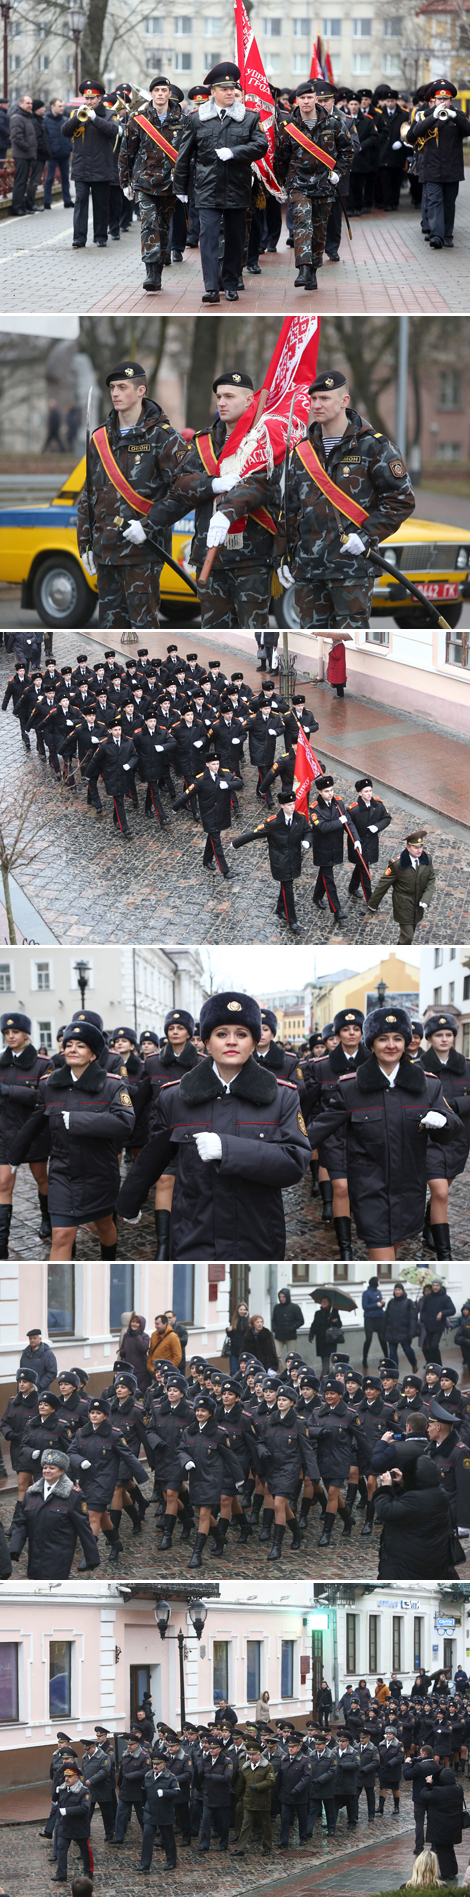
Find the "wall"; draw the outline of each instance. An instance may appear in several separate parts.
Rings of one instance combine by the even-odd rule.
[[[181,1006],[198,1018],[205,992],[202,963],[198,948],[172,949],[171,953],[145,946],[122,946],[87,944],[72,951],[58,945],[50,955],[45,951],[33,954],[28,947],[0,950],[0,970],[8,970],[9,988],[0,987],[1,1009],[22,1007],[32,1019],[32,1037],[38,1041],[38,1022],[49,1020],[53,1050],[58,1028],[68,1023],[82,1003],[76,972],[76,964],[79,959],[88,964],[88,984],[85,994],[85,1006],[101,1014],[107,1032],[123,1024],[133,1026],[138,1035],[146,1026],[163,1035],[165,1016],[170,1009]],[[48,988],[39,989],[38,965],[47,970]]]
[[[4,1393],[6,1406],[8,1390],[16,1390],[15,1374],[21,1352],[27,1343],[27,1330],[35,1323],[41,1326],[44,1341],[50,1341],[60,1370],[75,1364],[89,1371],[91,1391],[103,1389],[103,1374],[109,1380],[120,1334],[109,1330],[110,1286],[110,1265],[81,1261],[76,1263],[75,1333],[73,1337],[62,1338],[54,1333],[49,1337],[47,1325],[48,1295],[48,1267],[46,1261],[17,1262],[11,1259],[0,1266],[0,1383],[8,1387]],[[211,1360],[219,1357],[229,1313],[229,1269],[224,1267],[224,1280],[213,1287],[210,1283],[207,1264],[196,1261],[194,1265],[194,1322],[189,1331],[187,1361],[193,1352],[200,1351]],[[134,1261],[134,1300],[137,1310],[145,1315],[147,1331],[152,1332],[155,1313],[173,1305],[173,1265],[147,1261]],[[218,1291],[215,1299],[210,1295],[214,1288]]]

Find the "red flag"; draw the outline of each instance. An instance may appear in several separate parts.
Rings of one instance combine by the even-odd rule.
[[[259,111],[261,125],[268,141],[268,151],[265,157],[253,163],[252,167],[267,191],[282,202],[284,193],[276,178],[274,171],[275,129],[275,110],[274,101],[256,40],[242,0],[234,0],[237,50],[237,61],[240,69],[241,83],[248,108]]]
[[[296,809],[308,817],[308,795],[311,783],[318,777],[322,775],[322,765],[318,760],[308,740],[306,733],[300,728],[297,742],[295,768],[293,784],[296,794]]]
[[[312,55],[310,71],[309,75],[310,79],[321,78],[323,77],[322,69],[318,57],[316,47],[314,44]]]
[[[291,430],[292,447],[306,435],[310,406],[309,386],[315,376],[320,332],[320,318],[305,315],[286,318],[282,324],[279,337],[263,382],[266,400],[259,413],[260,391],[255,392],[252,403],[232,432],[221,452],[220,461],[226,469],[228,462],[233,462],[233,471],[240,478],[254,470],[280,464],[284,459],[292,398],[295,393]]]
[[[321,36],[318,34],[316,42],[316,52],[322,76],[325,77],[325,64],[323,46]]]
[[[329,51],[326,52],[325,60],[326,76],[330,81],[333,85],[335,83],[332,62],[331,57]]]

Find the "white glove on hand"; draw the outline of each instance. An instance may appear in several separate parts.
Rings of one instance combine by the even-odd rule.
[[[85,1470],[90,1468],[91,1464],[89,1460],[83,1460],[80,1465],[81,1469]]]
[[[310,841],[307,839],[303,839],[301,843],[301,848],[305,850],[309,850],[310,848]]]
[[[96,112],[94,108],[89,108],[88,106],[87,110],[89,119],[93,121],[96,117]]]
[[[142,1212],[140,1210],[137,1215],[132,1219],[123,1215],[124,1219],[124,1222],[128,1223],[132,1225],[136,1225],[140,1221],[142,1216]]]
[[[155,750],[159,752],[163,752],[164,750],[164,746],[162,745],[155,744],[154,746]]]
[[[140,521],[130,522],[130,524],[123,533],[123,537],[132,544],[140,545],[145,541],[147,537]]]
[[[456,116],[456,112],[454,109],[450,108],[446,108],[447,112],[447,116],[452,118],[453,120]]]
[[[70,1110],[62,1110],[62,1116],[66,1130],[69,1130],[70,1116]]]
[[[178,198],[178,201],[185,203],[189,202],[188,201],[188,197],[187,194],[176,194]]]
[[[229,148],[215,148],[216,154],[221,161],[225,162],[233,158],[233,151]]]
[[[210,523],[206,539],[208,548],[218,546],[224,542],[231,524],[229,518],[222,511],[216,511],[213,515]]]
[[[184,1465],[186,1469],[191,1469],[195,1468],[195,1462],[190,1459],[185,1462],[185,1465]]]
[[[14,1176],[16,1173],[17,1167],[10,1164],[10,1171]]]
[[[157,1794],[159,1797],[163,1797],[163,1790],[157,1788]]]
[[[91,577],[96,576],[96,565],[94,559],[93,553],[91,548],[88,548],[85,553],[81,555],[83,565],[87,574]]]
[[[211,1160],[221,1159],[222,1153],[222,1143],[220,1138],[217,1134],[205,1132],[199,1134],[193,1135],[198,1149],[199,1158],[205,1163]]]
[[[134,187],[130,184],[122,189],[124,189],[124,194],[129,201],[133,201],[135,194]]]
[[[66,1808],[59,1808],[60,1815],[66,1815]]]
[[[365,551],[365,545],[358,534],[355,533],[351,533],[342,548],[343,552],[354,554],[359,554]]]
[[[375,824],[371,824],[367,826],[370,832],[370,833],[375,834],[377,833],[378,825],[377,827]]]
[[[282,586],[286,587],[294,583],[293,577],[287,562],[283,560],[277,570],[277,576],[279,579]]]
[[[36,1459],[38,1458],[40,1454],[40,1450],[36,1450],[32,1452],[32,1459]]]
[[[128,763],[123,765],[123,769],[127,772],[131,769],[131,765]]]
[[[197,741],[195,739],[194,744],[194,748],[202,748],[202,746],[204,742],[203,740]]]
[[[428,905],[425,901],[421,900],[418,906],[422,908],[423,910],[427,910],[428,906]]]
[[[361,852],[361,843],[359,839],[356,839],[354,843],[354,847],[357,851]]]
[[[230,475],[227,473],[218,477],[214,477],[212,481],[212,487],[213,493],[219,493],[228,492],[239,483],[239,478],[235,474]]]
[[[333,170],[330,174],[330,179],[333,184],[336,185],[340,182],[340,174]]]
[[[434,1128],[438,1128],[446,1125],[446,1117],[440,1113],[429,1110],[420,1122],[420,1125]]]
[[[339,819],[341,823],[341,824],[346,825],[347,823],[347,818],[345,814],[340,813]]]
[[[397,150],[402,148],[402,143],[401,138],[400,140],[394,141],[392,147],[393,150]]]

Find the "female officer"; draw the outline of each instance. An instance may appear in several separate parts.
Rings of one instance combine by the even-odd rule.
[[[183,1009],[168,1012],[164,1022],[166,1044],[157,1052],[158,1042],[154,1052],[150,1056],[141,1041],[141,1049],[145,1056],[146,1086],[140,1089],[138,1108],[140,1114],[144,1108],[148,1113],[148,1127],[146,1139],[152,1136],[155,1129],[155,1113],[161,1089],[165,1082],[177,1078],[196,1066],[200,1058],[193,1042],[194,1022],[192,1015]],[[177,1160],[169,1158],[165,1170],[157,1180],[155,1199],[155,1221],[157,1244],[155,1256],[157,1260],[168,1260],[170,1256],[169,1245],[170,1223]]]
[[[367,1060],[367,1052],[362,1040],[364,1016],[360,1009],[348,1008],[337,1012],[333,1024],[334,1036],[331,1046],[327,1044],[324,1058],[317,1060],[309,1069],[307,1083],[308,1116],[313,1117],[320,1102],[328,1099],[332,1089],[341,1076],[355,1072],[360,1065]],[[340,1259],[352,1259],[350,1210],[346,1170],[346,1140],[343,1128],[321,1142],[319,1150],[319,1183],[326,1217],[331,1215],[331,1201]]]
[[[439,1080],[425,1074],[419,1062],[411,1063],[406,1052],[412,1037],[411,1021],[405,1009],[376,1008],[365,1020],[364,1039],[370,1058],[355,1072],[345,1075],[331,1092],[328,1103],[308,1127],[312,1144],[343,1127],[346,1133],[347,1175],[351,1207],[359,1237],[368,1245],[371,1261],[396,1261],[398,1245],[420,1232],[426,1193],[426,1138],[441,1139],[458,1130],[459,1121],[448,1107]]]
[[[302,1536],[295,1514],[295,1503],[299,1480],[302,1470],[314,1487],[319,1481],[319,1470],[314,1448],[304,1419],[296,1413],[296,1389],[285,1383],[278,1388],[276,1409],[271,1415],[264,1441],[269,1454],[267,1508],[273,1506],[275,1523],[273,1541],[267,1560],[274,1561],[281,1558],[285,1529],[288,1524],[292,1527],[292,1549],[297,1550],[302,1546]]]
[[[425,1035],[430,1047],[418,1056],[427,1074],[435,1076],[441,1083],[448,1104],[459,1116],[454,1135],[441,1147],[432,1143],[427,1152],[427,1174],[431,1195],[426,1210],[423,1239],[439,1260],[452,1258],[448,1220],[449,1186],[457,1175],[464,1171],[470,1147],[470,1061],[456,1051],[455,1044],[458,1028],[455,1017],[440,1012],[433,1015],[425,1022]]]
[[[12,1215],[12,1201],[16,1168],[12,1169],[10,1161],[12,1139],[25,1125],[37,1104],[39,1079],[48,1072],[50,1064],[48,1056],[38,1055],[31,1041],[31,1019],[22,1013],[9,1011],[1,1016],[0,1025],[7,1045],[0,1057],[0,1259],[8,1259],[8,1241]],[[28,1150],[30,1169],[37,1183],[41,1213],[40,1237],[50,1237],[51,1231],[48,1204],[47,1156],[49,1149],[46,1126]]]
[[[119,1198],[118,1208],[125,1216],[134,1216],[152,1180],[161,1175],[176,1145],[178,1158],[171,1223],[171,1254],[172,1258],[275,1259],[285,1256],[285,1226],[281,1190],[300,1179],[310,1163],[310,1151],[296,1086],[266,1069],[252,1057],[261,1035],[261,1011],[255,999],[240,991],[213,995],[203,1006],[199,1025],[209,1059],[202,1060],[178,1082],[176,1077],[162,1087],[153,1122],[154,1135],[129,1174]]]
[[[216,1522],[223,1486],[231,1488],[233,1482],[237,1490],[243,1488],[243,1468],[232,1450],[227,1432],[216,1418],[217,1405],[214,1397],[205,1393],[196,1399],[194,1419],[185,1430],[182,1443],[180,1468],[183,1476],[184,1468],[189,1469],[189,1486],[190,1500],[199,1510],[198,1530],[189,1568],[202,1567],[202,1554],[209,1532],[214,1539],[217,1551],[222,1554],[224,1543]]]
[[[65,1028],[63,1039],[64,1062],[40,1084],[40,1103],[23,1130],[10,1144],[10,1158],[15,1163],[22,1159],[39,1132],[49,1123],[51,1150],[49,1183],[51,1220],[53,1231],[51,1259],[70,1259],[79,1225],[90,1222],[97,1224],[102,1259],[116,1258],[117,1234],[112,1211],[119,1187],[119,1150],[129,1139],[134,1123],[134,1114],[129,1093],[120,1078],[106,1071],[96,1057],[106,1048],[103,1035],[93,1023],[83,1020]]]
[[[102,1396],[93,1399],[89,1407],[88,1420],[75,1436],[70,1453],[70,1467],[74,1480],[79,1482],[88,1503],[90,1526],[97,1540],[101,1528],[110,1546],[109,1561],[116,1562],[123,1546],[119,1538],[119,1526],[111,1519],[110,1510],[113,1505],[113,1497],[124,1465],[125,1477],[132,1476],[138,1481],[147,1480],[141,1465],[130,1449],[118,1419],[110,1421],[110,1403]],[[88,1565],[84,1560],[82,1567]]]

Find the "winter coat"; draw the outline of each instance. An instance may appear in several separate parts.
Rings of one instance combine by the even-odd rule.
[[[287,1804],[296,1805],[307,1802],[310,1794],[312,1781],[312,1760],[302,1751],[294,1760],[289,1758],[281,1764],[279,1793],[281,1805]]]
[[[183,1394],[176,1408],[172,1407],[166,1395],[158,1406],[150,1400],[146,1409],[146,1421],[147,1435],[152,1465],[159,1483],[163,1489],[179,1490],[184,1474],[181,1456],[181,1449],[185,1431],[193,1418],[193,1409]]]
[[[230,1341],[230,1355],[239,1358],[242,1350],[245,1346],[246,1334],[246,1318],[238,1316],[235,1322],[231,1325],[227,1326],[227,1335]],[[469,1327],[469,1342],[470,1340],[470,1325]]]
[[[271,1368],[277,1371],[278,1367],[278,1357],[271,1331],[263,1325],[263,1330],[255,1332],[250,1326],[245,1332],[243,1339],[243,1349],[248,1349],[267,1370]]]
[[[70,1786],[64,1781],[58,1788],[58,1800],[59,1822],[62,1835],[69,1839],[87,1839],[90,1834],[90,1823],[91,1793],[83,1781],[79,1780]]]
[[[107,1804],[111,1801],[112,1793],[111,1765],[109,1755],[99,1746],[92,1754],[85,1751],[82,1755],[81,1763],[84,1780],[90,1790],[92,1802],[99,1804]]]
[[[131,1803],[135,1800],[143,1803],[144,1784],[149,1773],[150,1759],[149,1748],[145,1745],[139,1744],[137,1751],[132,1753],[125,1749],[122,1755],[119,1777],[119,1792],[121,1800]]]
[[[349,1474],[350,1465],[356,1462],[359,1451],[358,1446],[361,1439],[356,1417],[352,1417],[341,1397],[334,1409],[330,1410],[327,1405],[322,1406],[311,1428],[312,1440],[317,1455],[320,1472],[326,1483],[340,1486]]]
[[[147,1368],[151,1376],[154,1370],[155,1362],[163,1358],[172,1363],[176,1369],[181,1364],[182,1348],[177,1332],[169,1324],[167,1330],[162,1334],[155,1332],[151,1334],[149,1350],[147,1360]]]
[[[320,1306],[316,1312],[309,1329],[309,1342],[315,1341],[316,1354],[321,1357],[331,1353],[335,1348],[341,1328],[341,1319],[339,1314],[332,1305],[329,1310],[323,1310]]]
[[[114,1425],[119,1427],[125,1439],[127,1447],[138,1460],[143,1446],[146,1457],[149,1453],[149,1445],[141,1401],[135,1401],[134,1396],[130,1393],[124,1403],[119,1402],[117,1396],[110,1396],[110,1417]],[[127,1471],[124,1463],[119,1469],[118,1482],[125,1482]]]
[[[368,1057],[368,1052],[362,1042],[358,1046],[353,1065],[349,1062],[341,1042],[331,1053],[312,1063],[309,1067],[306,1082],[306,1107],[307,1131],[309,1118],[316,1117],[319,1108],[328,1101],[330,1093],[342,1075],[353,1074]],[[326,1139],[322,1139],[318,1144],[319,1160],[328,1172],[330,1179],[345,1177],[347,1168],[346,1131],[340,1128]]]
[[[248,714],[246,722],[249,738],[249,751],[251,763],[262,768],[266,772],[272,767],[275,755],[277,738],[283,734],[283,721],[281,716],[274,710],[259,707]]]
[[[371,865],[379,861],[379,835],[391,824],[391,816],[381,800],[372,797],[369,807],[359,793],[356,801],[346,807],[361,841],[361,852],[367,864]],[[349,836],[347,842],[348,858],[350,862],[356,862],[356,852]],[[375,826],[376,834],[370,827]]]
[[[149,1337],[145,1329],[145,1318],[142,1314],[139,1318],[139,1333],[129,1327],[126,1331],[119,1348],[119,1355],[126,1363],[131,1365],[137,1380],[139,1390],[144,1396],[151,1380],[147,1362],[150,1345]]]
[[[419,1072],[419,1066],[402,1057],[393,1089],[372,1053],[353,1079],[346,1076],[332,1092],[328,1106],[309,1127],[312,1146],[326,1134],[346,1125],[347,1175],[351,1206],[359,1237],[373,1247],[401,1243],[421,1230],[426,1198],[426,1153],[427,1129],[420,1130],[424,1115],[431,1109],[443,1114],[448,1126],[454,1131],[455,1117],[447,1107],[439,1082]],[[384,1330],[387,1340],[396,1340],[395,1326],[401,1319],[389,1314],[398,1301],[393,1297],[387,1308]],[[447,1134],[444,1127],[435,1131],[438,1138]],[[409,1318],[406,1312],[402,1314],[407,1327]]]
[[[391,890],[392,894],[392,907],[394,919],[404,930],[415,929],[423,919],[424,912],[420,904],[424,901],[429,908],[435,888],[435,874],[431,857],[423,850],[417,870],[414,868],[407,847],[397,859],[389,859],[388,866],[376,885],[369,899],[369,907],[372,912],[376,911],[385,895]]]
[[[16,1472],[23,1467],[21,1456],[23,1439],[33,1419],[38,1417],[38,1394],[35,1387],[28,1395],[23,1395],[18,1391],[17,1395],[9,1400],[0,1424],[0,1432],[10,1444],[10,1455],[12,1469]]]
[[[354,120],[354,128],[359,139],[360,149],[354,153],[350,169],[354,173],[366,174],[375,173],[378,165],[379,139],[376,123],[371,112],[360,110]]]
[[[333,1798],[336,1787],[336,1772],[337,1752],[331,1752],[328,1748],[321,1754],[311,1754],[311,1780],[312,1786],[311,1795],[313,1805],[321,1799]],[[317,1708],[319,1704],[319,1698],[317,1694]]]
[[[438,1153],[428,1155],[429,1160],[436,1159],[439,1175],[451,1179],[464,1170],[470,1149],[470,1061],[452,1047],[445,1063],[441,1062],[437,1052],[432,1045],[427,1052],[418,1056],[426,1072],[435,1076],[440,1080],[449,1105],[460,1118],[454,1135]],[[429,1300],[423,1298],[423,1312]],[[428,1171],[428,1177],[437,1176]]]
[[[31,163],[35,163],[37,152],[35,127],[32,112],[26,111],[19,105],[15,105],[12,109],[10,116],[10,129],[12,152],[15,163],[20,159],[28,158]]]
[[[292,1410],[282,1418],[274,1411],[266,1432],[265,1441],[269,1456],[269,1462],[266,1468],[266,1475],[270,1492],[291,1498],[295,1495],[302,1470],[316,1484],[319,1480],[319,1472],[314,1440],[311,1433],[301,1418]]]
[[[451,1520],[448,1499],[441,1489],[412,1490],[402,1493],[386,1488],[375,1497],[375,1516],[382,1529],[380,1544],[378,1574],[380,1579],[406,1580],[449,1578],[455,1578],[456,1572],[451,1562],[449,1540],[451,1529]]]
[[[209,1756],[203,1755],[201,1776],[202,1780],[202,1793],[203,1803],[212,1810],[226,1809],[230,1807],[232,1789],[233,1769],[231,1761],[224,1753],[220,1753],[214,1762]]]
[[[202,824],[206,833],[213,835],[231,827],[231,789],[242,789],[242,780],[231,772],[220,769],[214,778],[208,767],[197,774],[184,792],[173,803],[174,810],[182,809],[192,796],[197,796]]]
[[[265,1071],[250,1058],[225,1092],[209,1060],[204,1060],[177,1085],[174,1081],[162,1088],[155,1120],[155,1135],[129,1174],[119,1196],[118,1209],[126,1213],[155,1178],[160,1176],[176,1144],[178,1151],[178,1166],[171,1218],[171,1245],[173,1258],[196,1258],[284,1257],[285,1231],[281,1189],[301,1178],[310,1160],[310,1146],[302,1125],[297,1088]],[[214,1165],[201,1163],[193,1135],[197,1129],[218,1131],[222,1144],[222,1156]]]
[[[79,1481],[87,1499],[88,1506],[94,1511],[101,1512],[109,1507],[115,1487],[119,1479],[120,1463],[124,1464],[127,1475],[140,1482],[146,1479],[141,1465],[128,1447],[124,1432],[108,1417],[95,1429],[90,1420],[76,1434],[70,1453],[70,1467],[75,1479]]]
[[[245,1408],[240,1398],[229,1412],[221,1405],[217,1420],[223,1428],[237,1462],[241,1465],[243,1475],[246,1480],[251,1468],[257,1474],[264,1475],[267,1464],[264,1434],[257,1425],[254,1417],[249,1409]]]
[[[193,188],[196,208],[248,209],[251,201],[252,164],[267,154],[268,143],[257,112],[248,110],[240,100],[227,110],[222,121],[212,98],[186,121],[174,174],[174,189],[176,193],[188,194],[191,169],[193,165]],[[234,153],[233,161],[222,161],[217,156],[217,148],[228,148]]]
[[[384,1739],[378,1747],[380,1766],[380,1787],[384,1789],[389,1788],[398,1789],[401,1780],[404,1755],[402,1746],[395,1740],[388,1741]]]
[[[69,1578],[78,1536],[88,1568],[92,1569],[100,1565],[97,1543],[89,1522],[88,1507],[83,1487],[75,1486],[69,1476],[63,1473],[48,1498],[44,1499],[44,1477],[40,1478],[27,1490],[22,1502],[17,1502],[10,1534],[10,1552],[13,1559],[19,1556],[26,1542],[28,1543],[28,1579],[47,1579],[60,1580]]]
[[[297,1331],[304,1326],[304,1317],[300,1306],[292,1302],[291,1293],[288,1287],[283,1287],[283,1301],[278,1300],[272,1311],[271,1325],[273,1334],[277,1341],[282,1344],[292,1341],[296,1341]]]
[[[215,1416],[211,1416],[202,1431],[195,1418],[185,1429],[180,1454],[181,1479],[189,1480],[190,1501],[198,1508],[208,1507],[219,1500],[221,1493],[233,1494],[235,1486],[243,1482],[243,1467],[231,1448],[229,1435],[223,1425],[218,1423]],[[187,1462],[192,1461],[195,1466],[184,1474]]]
[[[51,156],[51,149],[48,134],[48,128],[46,124],[46,113],[42,118],[37,112],[33,112],[31,116],[35,131],[37,159],[46,163]]]
[[[270,1812],[271,1808],[272,1793],[275,1783],[275,1773],[268,1755],[262,1754],[257,1764],[252,1764],[248,1758],[244,1761],[241,1771],[241,1776],[243,1787],[243,1802],[245,1811],[258,1811]]]
[[[152,1769],[145,1774],[143,1790],[145,1795],[144,1810],[144,1820],[159,1825],[173,1825],[175,1817],[175,1801],[179,1788],[179,1782],[175,1775],[166,1765],[161,1772],[155,1773]]]
[[[438,1343],[446,1329],[446,1320],[455,1314],[455,1305],[442,1286],[440,1292],[435,1292],[431,1289],[417,1300],[417,1309],[420,1325],[426,1336],[427,1345],[431,1338],[435,1338]]]
[[[78,108],[73,110],[70,117],[64,120],[62,126],[63,139],[70,141],[72,154],[71,177],[78,182],[94,183],[103,182],[114,183],[114,168],[113,149],[116,138],[116,121],[110,118],[102,103],[95,108],[95,118],[81,123],[78,119]]]
[[[462,1836],[462,1817],[464,1801],[464,1794],[462,1785],[456,1782],[452,1784],[440,1781],[429,1787],[424,1785],[420,1799],[427,1812],[427,1843],[435,1847],[460,1843]]]
[[[454,1526],[470,1527],[470,1498],[469,1457],[467,1441],[461,1441],[456,1428],[451,1431],[442,1444],[435,1443],[431,1445],[431,1459],[437,1471],[440,1482],[447,1496]]]
[[[343,640],[338,640],[329,648],[327,667],[327,675],[328,683],[333,687],[347,684],[346,652]]]
[[[108,1074],[95,1059],[83,1072],[79,1080],[74,1083],[71,1070],[65,1064],[54,1070],[41,1085],[42,1103],[31,1117],[29,1124],[12,1144],[10,1156],[13,1163],[28,1154],[37,1128],[40,1132],[49,1123],[51,1142],[51,1156],[49,1172],[49,1207],[53,1223],[60,1225],[63,1216],[76,1219],[77,1224],[103,1215],[113,1207],[119,1188],[119,1150],[129,1139],[134,1123],[134,1115],[129,1095],[119,1079]],[[63,1119],[63,1110],[70,1113],[69,1131]]]
[[[45,126],[50,149],[50,156],[54,158],[58,165],[70,159],[70,141],[64,138],[62,127],[68,115],[65,111],[55,117],[50,108],[46,112],[43,122]]]
[[[78,1389],[74,1388],[70,1397],[66,1398],[61,1393],[61,1408],[58,1413],[60,1420],[72,1429],[72,1435],[76,1434],[77,1430],[82,1427],[88,1418],[88,1403],[86,1398]]]
[[[223,512],[230,521],[233,531],[217,549],[214,564],[215,569],[226,568],[241,575],[246,566],[272,564],[274,557],[274,531],[279,516],[281,470],[276,466],[270,474],[265,467],[244,476],[230,491],[223,495]],[[161,529],[195,508],[195,532],[191,547],[191,560],[199,570],[207,554],[206,538],[214,507],[214,498],[211,473],[206,470],[207,452],[199,452],[197,434],[173,479],[171,493],[167,499],[158,499],[147,518],[146,532],[151,539],[152,528],[161,539]],[[208,435],[217,460],[228,439],[225,424],[217,417],[203,434]],[[265,524],[255,518],[255,511],[266,510],[272,524]],[[206,703],[211,710],[219,711],[218,697],[207,696]],[[233,170],[231,163],[220,166],[225,172]],[[243,543],[237,547],[232,544],[235,536]]]
[[[267,1070],[271,1071],[297,1085],[303,1109],[305,1105],[306,1093],[303,1072],[296,1055],[287,1052],[280,1043],[272,1041],[269,1046],[267,1052],[262,1054],[257,1050],[255,1056]]]
[[[117,1053],[111,1053],[107,1059],[107,1072],[117,1075],[125,1086],[126,1090],[130,1095],[132,1104],[135,1112],[140,1092],[140,1087],[145,1075],[145,1062],[133,1049],[127,1057]]]
[[[367,1787],[373,1787],[379,1764],[379,1752],[369,1739],[365,1744],[360,1744],[359,1757],[359,1767],[358,1790],[361,1791]]]
[[[452,100],[452,106],[455,116],[446,120],[434,119],[435,102],[430,102],[429,106],[407,129],[407,143],[415,147],[423,137],[425,141],[420,153],[420,176],[424,182],[456,182],[464,179],[463,140],[470,137],[470,119]]]
[[[403,118],[403,108],[397,104],[393,111],[389,111],[385,101],[375,105],[373,115],[378,134],[378,164],[380,168],[403,170],[406,163],[407,154],[402,144],[400,149],[394,150],[393,146],[400,141]]]
[[[112,454],[125,480],[142,497],[156,502],[168,494],[179,462],[186,455],[186,446],[157,402],[144,397],[140,418],[125,435],[121,433],[118,414],[112,409],[106,420],[106,429]],[[129,545],[117,531],[114,523],[118,498],[118,511],[126,527],[137,518],[132,503],[116,493],[116,489],[105,470],[92,437],[90,450],[91,500],[94,524],[93,548],[96,561],[114,566],[121,563],[148,567],[152,562],[162,565],[162,554],[152,550],[149,516],[146,521],[146,541],[139,546]],[[87,495],[84,488],[78,503],[77,529],[80,552],[85,552],[90,538]],[[162,541],[162,533],[157,536]]]
[[[304,842],[310,849],[310,828],[307,818],[300,812],[296,810],[290,823],[286,822],[283,809],[252,829],[234,838],[233,847],[236,850],[253,841],[267,841],[268,846],[271,874],[273,879],[282,883],[298,879],[301,873],[303,857],[307,852],[303,848]]]
[[[350,1744],[342,1751],[338,1750],[336,1756],[336,1773],[335,1794],[339,1804],[347,1797],[354,1795],[357,1791],[359,1766],[359,1752],[356,1746]]]
[[[11,140],[10,123],[8,111],[5,107],[0,106],[0,159],[3,160],[6,156]]]
[[[38,1378],[38,1396],[43,1392],[49,1389],[57,1375],[57,1360],[53,1351],[45,1342],[41,1341],[37,1349],[33,1350],[29,1342],[20,1355],[20,1368],[26,1370],[32,1367]]]
[[[219,719],[215,719],[212,729],[213,743],[222,769],[225,767],[237,773],[243,758],[243,749],[246,733],[241,718],[233,717],[230,723],[223,714]]]
[[[13,1163],[13,1143],[17,1135],[29,1124],[34,1110],[38,1107],[39,1095],[39,1081],[48,1073],[50,1066],[49,1058],[38,1054],[32,1043],[27,1042],[18,1056],[14,1056],[8,1044],[0,1057],[0,1087],[8,1087],[8,1094],[0,1094],[0,1164]],[[42,1137],[35,1137],[27,1158],[32,1162],[47,1157],[49,1150],[47,1130],[43,1125],[40,1130]]]
[[[326,459],[321,426],[317,422],[309,427],[308,437],[328,474],[344,493],[367,511],[368,519],[361,524],[360,537],[366,547],[377,548],[381,540],[392,534],[413,511],[415,503],[411,484],[397,448],[384,434],[379,434],[351,408],[345,433]],[[308,576],[313,565],[324,569],[325,559],[338,565],[340,545],[337,510],[316,485],[294,449],[288,491],[288,505],[292,536],[298,535],[296,574]]]
[[[314,144],[334,160],[334,167],[341,176],[347,169],[352,159],[352,143],[343,118],[334,111],[330,116],[319,107],[314,125],[303,119],[300,108],[297,104],[286,121],[279,129],[277,145],[277,162],[279,175],[289,197],[294,193],[300,193],[314,202],[318,199],[331,205],[336,196],[335,186],[331,181],[331,172],[327,165],[306,150],[289,132],[289,123],[293,124]]]
[[[22,1436],[21,1445],[18,1450],[18,1470],[34,1474],[38,1476],[41,1472],[41,1456],[43,1451],[55,1448],[67,1455],[73,1438],[73,1429],[65,1424],[58,1412],[54,1412],[48,1421],[42,1423],[39,1412],[33,1412],[30,1421]]]
[[[174,197],[174,163],[143,128],[136,123],[136,115],[132,114],[123,135],[119,153],[119,181],[123,189],[132,183],[136,193],[140,191],[155,197]],[[176,152],[181,141],[183,122],[180,107],[171,102],[163,124],[154,105],[151,101],[140,109],[142,114]]]
[[[313,846],[314,862],[316,866],[339,865],[343,860],[343,845],[346,826],[341,821],[341,815],[346,814],[343,800],[334,796],[329,804],[320,792],[310,811],[311,823],[313,827]],[[354,819],[349,815],[348,822],[354,837],[358,836]]]
[[[153,1134],[155,1111],[162,1085],[169,1080],[179,1080],[182,1074],[196,1066],[201,1057],[192,1042],[188,1040],[184,1045],[181,1054],[177,1056],[170,1042],[166,1042],[160,1053],[150,1056],[145,1063],[145,1078],[141,1084],[137,1106],[136,1133],[139,1127],[139,1115],[147,1116],[148,1124],[147,1138]]]

